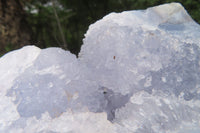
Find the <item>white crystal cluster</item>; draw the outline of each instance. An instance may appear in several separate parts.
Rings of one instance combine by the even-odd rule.
[[[48,48],[42,50],[34,46],[27,46],[9,53],[0,58],[0,132],[5,133],[107,133],[200,133],[200,26],[194,22],[183,7],[178,3],[171,3],[149,8],[146,10],[128,11],[120,13],[111,13],[90,26],[85,36],[84,42],[78,58],[69,52],[58,48]]]

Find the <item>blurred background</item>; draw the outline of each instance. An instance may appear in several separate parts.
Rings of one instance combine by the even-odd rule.
[[[82,40],[87,30],[89,25],[100,19],[107,14],[111,12],[119,12],[127,10],[145,9],[145,8],[165,3],[174,2],[180,2],[186,9],[192,17],[197,23],[200,23],[200,0],[134,0],[0,0],[0,56],[12,50],[20,48],[25,45],[35,45],[41,48],[54,47],[60,47],[68,50],[77,55],[79,51],[82,44]]]

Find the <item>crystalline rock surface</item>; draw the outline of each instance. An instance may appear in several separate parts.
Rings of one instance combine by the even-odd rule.
[[[58,48],[54,48],[40,49],[34,46],[27,46],[17,50],[8,53],[0,58],[0,132],[5,133],[108,133],[200,133],[200,27],[190,16],[180,3],[170,3],[146,9],[147,10],[127,11],[120,13],[111,13],[90,26],[83,41],[83,45],[79,54],[78,58],[69,52]]]

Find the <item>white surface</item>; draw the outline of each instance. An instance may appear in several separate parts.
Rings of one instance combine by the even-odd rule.
[[[128,11],[120,13],[111,13],[90,26],[85,36],[84,43],[79,54],[78,58],[69,52],[58,48],[48,48],[42,50],[34,46],[27,46],[21,49],[11,52],[0,58],[0,132],[3,133],[72,133],[128,133],[132,132],[137,133],[196,133],[200,131],[200,97],[199,93],[200,87],[200,26],[194,22],[181,5],[177,3],[171,3],[143,10],[135,11]]]

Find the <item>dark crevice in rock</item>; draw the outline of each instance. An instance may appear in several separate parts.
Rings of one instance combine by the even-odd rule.
[[[104,96],[105,100],[107,103],[105,105],[104,110],[107,114],[107,118],[109,121],[113,121],[113,120],[115,117],[115,113],[116,109],[123,107],[128,102],[130,98],[130,94],[125,95],[121,95],[123,94],[112,92],[114,91],[105,87],[100,87],[102,88],[98,88],[102,91],[102,93]]]

